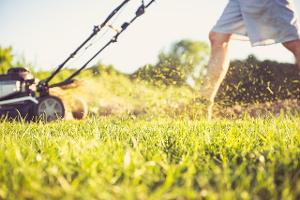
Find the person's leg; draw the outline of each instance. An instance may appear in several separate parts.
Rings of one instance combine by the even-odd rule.
[[[296,40],[288,42],[283,43],[283,46],[287,48],[287,49],[293,53],[296,59],[296,62],[298,66],[298,67],[300,71],[300,39]]]
[[[212,109],[215,97],[220,86],[227,72],[229,65],[228,47],[230,40],[231,34],[227,34],[214,32],[209,33],[209,37],[211,45],[211,53],[207,71],[207,75],[205,78],[202,88],[200,89],[200,93],[201,97],[208,101],[208,119],[211,119],[212,115]]]

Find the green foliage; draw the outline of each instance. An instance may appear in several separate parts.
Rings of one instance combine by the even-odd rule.
[[[218,99],[226,102],[230,104],[239,103],[247,103],[262,102],[275,101],[285,99],[300,99],[300,72],[296,65],[266,60],[267,61],[260,61],[253,56],[250,56],[246,59],[241,61],[237,60],[232,62],[227,75],[219,90]]]
[[[12,48],[8,47],[10,48],[2,48],[0,45],[0,74],[6,73],[9,68],[12,67],[13,56],[12,53]]]
[[[199,75],[201,70],[203,70],[203,65],[207,58],[208,52],[208,45],[202,42],[186,40],[182,40],[172,45],[170,50],[166,52],[161,52],[158,57],[158,62],[154,65],[147,65],[140,69],[131,76],[135,79],[140,79],[149,81],[153,83],[161,83],[167,85],[174,85],[181,86],[187,83],[188,77],[194,77],[195,73]]]
[[[115,75],[119,75],[123,74],[119,72],[111,65],[105,65],[101,63],[99,63],[81,72],[75,79],[82,79],[80,80],[88,79],[96,77],[100,77],[102,74],[106,74],[114,76]],[[67,78],[77,70],[74,68],[65,68],[56,75],[51,82],[54,83],[56,83],[64,80]],[[32,69],[34,76],[40,80],[43,80],[50,76],[51,72],[52,74],[53,69],[51,70],[45,71],[41,70],[37,71],[33,70]]]
[[[106,65],[102,63],[100,63],[96,64],[97,65],[90,67],[92,68],[88,68],[88,71],[91,71],[92,75],[96,77],[99,76],[104,73],[111,75],[119,75],[123,73],[121,73],[117,70],[115,69],[113,65]]]
[[[252,120],[248,119],[233,121],[222,120],[211,123],[201,120],[176,120],[168,118],[125,119],[112,117],[114,118],[93,118],[80,122],[59,122],[51,124],[0,123],[0,199],[7,199],[300,199],[300,176],[299,170],[300,156],[299,117],[258,120]]]
[[[33,71],[34,70],[32,65],[29,63],[27,63],[24,57],[17,57],[13,54],[12,49],[11,47],[1,47],[0,45],[0,74],[3,74],[7,73],[8,69],[14,67],[25,67]]]

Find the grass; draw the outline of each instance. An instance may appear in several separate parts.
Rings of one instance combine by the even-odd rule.
[[[93,117],[81,122],[71,121],[58,122],[50,124],[34,123],[30,124],[2,122],[0,126],[0,199],[177,199],[300,199],[300,134],[299,117],[282,116],[278,118],[227,120],[223,119],[210,122],[203,120],[177,119],[166,117],[162,118],[142,117],[135,118],[109,117]]]
[[[74,90],[62,91],[54,91],[68,100],[75,95],[85,99],[90,106],[90,112],[94,114],[84,121],[61,121],[49,124],[0,121],[0,199],[159,199],[300,199],[300,115],[293,111],[297,111],[297,102],[291,101],[283,106],[292,109],[282,110],[280,106],[276,106],[276,112],[272,112],[273,105],[262,105],[259,109],[255,107],[247,110],[243,107],[217,109],[215,121],[209,122],[203,119],[203,106],[194,101],[198,93],[187,87],[155,87],[144,82],[132,82],[126,76],[105,74],[98,78],[90,77]],[[251,112],[263,117],[255,118],[247,117],[246,111],[252,117]]]

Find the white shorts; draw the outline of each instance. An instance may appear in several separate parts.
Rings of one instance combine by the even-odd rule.
[[[299,39],[300,37],[300,31],[294,5],[293,0],[229,0],[229,2],[217,23],[212,30],[213,32],[224,33],[229,33],[233,35],[232,39],[250,40],[252,46],[256,46],[267,45],[277,43],[282,43]]]

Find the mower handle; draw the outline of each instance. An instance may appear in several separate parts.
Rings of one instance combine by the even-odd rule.
[[[54,78],[56,74],[60,72],[63,67],[73,58],[74,58],[77,53],[94,37],[101,31],[103,27],[105,27],[110,20],[130,1],[131,0],[124,0],[120,5],[113,10],[101,25],[95,26],[94,27],[93,31],[89,37],[72,53],[70,55],[63,63],[59,65],[55,71],[46,79],[43,82],[44,85],[48,85],[49,82]]]
[[[135,17],[134,17],[129,21],[131,22],[126,22],[122,24],[121,29],[116,35],[108,42],[90,59],[80,68],[72,74],[65,80],[61,82],[48,86],[48,88],[59,87],[71,84],[74,82],[74,77],[80,74],[82,70],[84,70],[92,60],[93,60],[102,52],[109,46],[113,43],[115,43],[117,42],[120,35],[137,19],[145,13],[145,10],[155,2],[155,0],[151,0],[147,5],[144,5],[144,1],[142,1],[142,5],[137,9]]]

